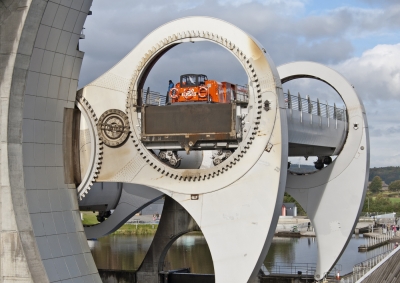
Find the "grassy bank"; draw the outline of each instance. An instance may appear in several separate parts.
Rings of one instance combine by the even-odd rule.
[[[392,203],[400,203],[400,198],[396,197],[398,198],[389,198]]]
[[[96,218],[96,214],[92,212],[88,212],[84,211],[80,213],[82,213],[83,219],[82,221],[83,225],[94,225],[99,223]]]
[[[154,235],[158,227],[158,224],[125,224],[112,234],[116,235]]]
[[[125,224],[112,234],[121,235],[154,235],[158,227],[158,224]],[[83,211],[85,212],[81,212],[83,217],[82,221],[83,225],[94,225],[99,223],[96,218],[97,213]]]
[[[396,197],[387,197],[387,198],[390,202],[394,204],[396,203],[400,203],[400,198]],[[375,200],[376,200],[376,197],[373,197],[370,199]]]

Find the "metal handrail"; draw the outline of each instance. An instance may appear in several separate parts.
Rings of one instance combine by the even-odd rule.
[[[316,264],[312,263],[293,263],[271,262],[266,262],[264,264],[269,274],[292,275],[299,275],[299,272],[301,272],[301,275],[314,276],[316,269]],[[328,277],[332,277],[336,276],[336,274],[342,270],[342,267],[339,263],[332,268],[328,274]]]
[[[162,95],[158,92],[152,91],[151,92],[149,88],[146,90],[141,89],[142,103],[144,105],[163,106],[166,104],[166,95]]]
[[[343,277],[342,278],[341,282],[349,283],[353,283],[357,281],[361,278],[375,266],[381,261],[389,255],[389,254],[394,250],[390,249],[386,251],[369,259],[354,265],[353,270],[353,272]]]
[[[319,98],[317,101],[312,101],[309,96],[306,99],[301,97],[300,93],[296,96],[290,94],[290,90],[288,93],[284,93],[285,103],[285,107],[289,109],[296,110],[307,113],[317,116],[340,120],[341,121],[346,121],[346,109],[337,108],[335,104],[332,106],[319,102]],[[152,91],[148,87],[147,91],[142,89],[140,93],[142,98],[142,105],[164,106],[166,102],[167,95],[162,95],[158,92]],[[237,93],[237,100],[243,102],[248,102],[248,93],[239,91],[240,88],[246,89],[246,86],[239,86]]]
[[[248,86],[236,85],[236,98],[237,102],[239,102],[248,103],[249,101],[248,90]]]
[[[395,236],[393,231],[388,231],[387,233],[379,235],[380,236],[366,237],[365,240],[365,247],[372,247],[378,245],[382,243],[386,243],[390,240]]]
[[[354,272],[354,268],[360,268],[369,267],[371,268],[381,261],[383,259],[389,254],[393,251],[392,247],[388,247],[388,248],[389,249],[382,253],[368,259],[364,261],[360,262],[355,265],[354,264],[353,270]]]
[[[290,94],[289,90],[288,93],[284,93],[285,103],[285,107],[289,109],[296,110],[306,113],[313,114],[313,115],[327,118],[336,119],[342,121],[346,121],[346,109],[337,108],[335,104],[332,106],[319,102],[319,98],[317,101],[311,101],[310,97],[304,98],[301,97],[300,93],[296,96]]]

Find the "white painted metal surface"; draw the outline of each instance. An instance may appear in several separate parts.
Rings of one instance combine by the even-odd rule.
[[[335,264],[346,246],[354,230],[355,222],[363,206],[367,186],[369,170],[369,143],[368,128],[365,111],[362,103],[352,85],[337,72],[321,64],[309,62],[296,62],[280,66],[278,70],[283,83],[292,79],[304,77],[319,79],[333,87],[342,98],[346,106],[349,124],[347,138],[339,155],[332,164],[314,174],[304,175],[288,174],[286,186],[286,191],[294,197],[306,211],[311,220],[316,232],[318,245],[318,260],[315,278],[319,280],[325,276],[327,271]]]
[[[101,192],[97,191],[92,192],[79,203],[82,204],[89,205],[92,203],[96,204],[107,203],[107,198],[115,198],[116,194],[118,199],[114,207],[108,207],[107,210],[113,209],[113,213],[104,222],[94,225],[84,227],[86,236],[88,239],[99,238],[107,235],[115,231],[128,221],[133,216],[145,207],[165,196],[160,191],[141,185],[132,184],[110,183],[101,184],[107,188],[101,188]],[[116,186],[119,186],[121,190],[117,190]],[[87,199],[93,199],[89,202],[88,204]]]
[[[216,282],[247,282],[249,278],[257,274],[273,236],[283,196],[286,177],[287,155],[287,133],[286,116],[279,76],[271,60],[263,48],[244,32],[229,23],[216,19],[204,17],[192,17],[174,21],[164,25],[152,32],[134,49],[114,67],[82,90],[82,95],[89,102],[97,117],[111,108],[128,111],[132,133],[126,143],[116,149],[104,145],[102,163],[97,181],[110,181],[127,182],[145,185],[155,188],[175,199],[189,212],[199,225],[209,245],[214,264]],[[205,169],[189,169],[185,170],[173,169],[160,162],[140,143],[140,117],[133,106],[140,81],[155,58],[177,44],[203,40],[211,41],[224,47],[236,57],[249,75],[250,92],[249,113],[247,117],[247,134],[236,151],[224,162],[217,166]],[[262,108],[265,99],[271,102],[271,109],[265,112]],[[87,190],[83,187],[79,193],[82,198]],[[264,152],[268,144],[272,145],[272,150]],[[198,195],[194,201],[192,195]]]

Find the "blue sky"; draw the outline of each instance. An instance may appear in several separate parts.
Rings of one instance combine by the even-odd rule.
[[[80,47],[85,53],[80,80],[81,87],[88,83],[109,69],[139,43],[146,35],[159,26],[174,19],[187,16],[211,16],[228,21],[251,34],[266,48],[276,65],[302,60],[316,61],[329,66],[343,74],[355,87],[365,105],[370,129],[371,151],[371,167],[400,166],[400,4],[399,0],[355,0],[351,1],[283,0],[200,0],[196,1],[178,0],[162,0],[144,1],[116,0],[118,1],[95,0],[92,7],[93,15],[88,17],[85,26],[86,39],[80,41]],[[146,82],[153,90],[164,92],[169,79],[176,81],[182,73],[199,72],[221,81],[225,80],[244,84],[247,80],[244,71],[231,54],[214,44],[201,42],[194,44],[184,44],[172,49],[155,65]],[[285,91],[289,87],[291,92],[309,94],[312,98],[340,103],[340,99],[332,90],[321,83],[308,80],[303,80],[283,86]]]

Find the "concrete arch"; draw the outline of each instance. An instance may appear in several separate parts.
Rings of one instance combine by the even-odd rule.
[[[345,78],[335,71],[321,64],[310,62],[295,62],[277,67],[283,83],[298,78],[311,78],[321,80],[335,89],[342,98],[346,106],[349,126],[346,141],[339,155],[334,162],[322,170],[313,174],[305,175],[288,174],[286,186],[286,191],[294,197],[306,211],[312,222],[316,232],[318,245],[318,260],[315,278],[320,281],[334,265],[344,250],[353,233],[357,218],[362,209],[367,188],[369,167],[369,138],[367,121],[365,111],[362,103],[353,87]]]
[[[0,268],[0,281],[37,282],[101,282],[100,278],[89,249],[80,219],[76,196],[76,190],[74,184],[64,184],[64,174],[62,149],[63,131],[63,108],[74,108],[77,84],[83,53],[77,49],[81,31],[92,2],[91,0],[65,2],[33,0],[31,1],[8,1],[1,4],[2,23],[0,27],[2,35],[0,49],[4,60],[0,65],[2,74],[0,78],[2,102],[2,118],[0,124],[2,131],[1,187],[2,197],[1,207],[3,212],[1,224],[2,238],[2,254]]]

